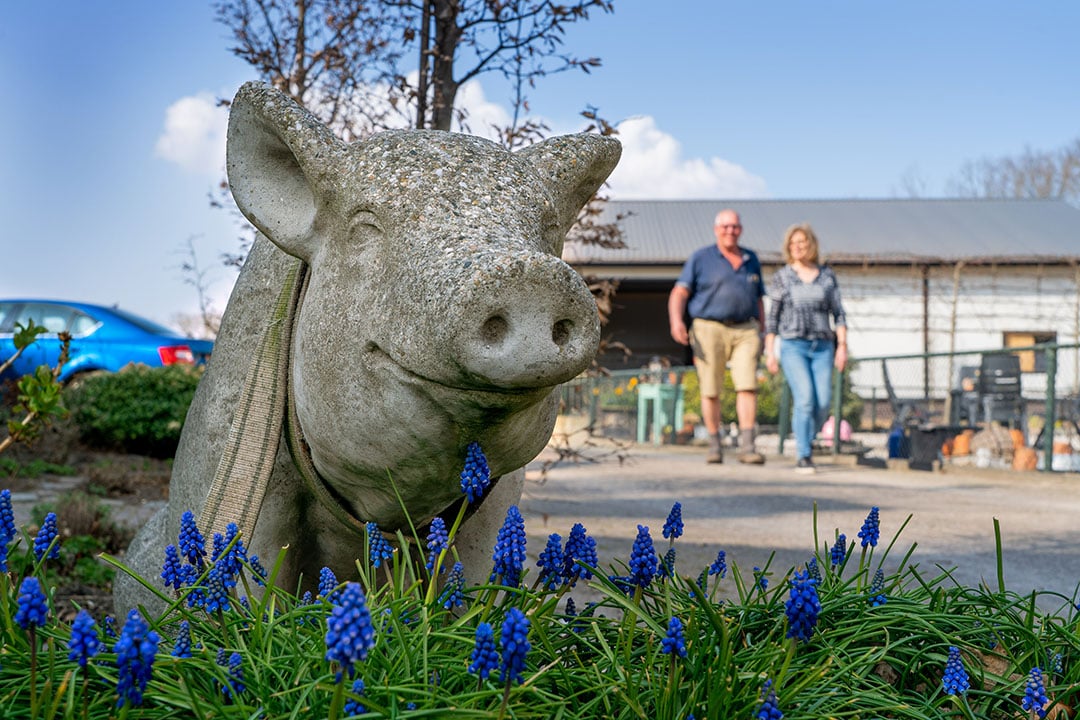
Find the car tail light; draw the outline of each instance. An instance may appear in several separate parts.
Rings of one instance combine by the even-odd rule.
[[[194,365],[194,356],[190,347],[183,345],[176,346],[162,346],[157,349],[163,365],[183,364]]]

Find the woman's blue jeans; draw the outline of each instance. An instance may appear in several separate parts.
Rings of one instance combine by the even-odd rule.
[[[810,457],[812,453],[812,440],[829,415],[831,399],[831,387],[835,348],[835,343],[830,340],[785,339],[781,340],[779,360],[793,396],[793,426],[798,458]]]

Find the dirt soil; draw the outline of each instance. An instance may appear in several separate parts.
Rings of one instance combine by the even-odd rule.
[[[39,461],[71,468],[75,473],[10,473],[0,468],[0,487],[11,490],[17,525],[34,534],[37,530],[37,520],[47,511],[57,512],[61,538],[77,535],[91,535],[106,544],[105,552],[121,558],[133,535],[167,499],[172,461],[91,448],[81,443],[73,425],[60,421],[47,428],[30,445],[13,445],[0,457],[15,461],[20,469]],[[77,607],[86,608],[99,619],[113,612],[111,588],[79,583],[62,570],[56,586],[55,607],[62,618],[74,617]]]
[[[1,457],[13,459],[24,467],[36,460],[73,468],[77,477],[83,481],[83,485],[94,485],[94,494],[135,504],[145,501],[167,500],[168,485],[172,467],[172,459],[160,459],[91,448],[80,442],[76,431],[70,424],[61,422],[47,428],[30,444],[17,444],[8,449]],[[41,486],[41,478],[2,475],[0,482],[13,492],[32,491]]]

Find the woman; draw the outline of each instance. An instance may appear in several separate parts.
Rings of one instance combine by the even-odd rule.
[[[846,321],[836,276],[830,267],[819,265],[819,248],[817,238],[808,223],[789,227],[785,235],[783,254],[786,264],[775,273],[770,283],[769,295],[771,303],[767,316],[765,343],[766,367],[774,374],[782,366],[794,400],[793,425],[798,457],[795,472],[814,473],[811,442],[828,415],[831,399],[832,368],[842,371],[847,362]],[[776,352],[776,336],[781,338],[778,359]]]

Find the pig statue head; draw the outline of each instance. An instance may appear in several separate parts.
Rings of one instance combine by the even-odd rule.
[[[294,561],[291,571],[316,576],[321,563],[348,567],[363,545],[349,540],[318,506],[333,502],[336,512],[390,530],[423,523],[461,500],[459,475],[469,442],[480,443],[494,478],[512,473],[533,459],[548,442],[558,409],[552,388],[588,368],[599,342],[596,306],[584,281],[560,259],[564,238],[580,210],[616,165],[621,150],[616,140],[592,134],[555,137],[514,153],[479,137],[425,130],[388,131],[348,145],[294,101],[266,85],[251,83],[242,86],[232,105],[228,135],[228,178],[237,205],[260,233],[229,301],[211,363],[189,412],[174,467],[169,506],[136,538],[129,555],[147,554],[149,569],[175,534],[184,509],[199,513],[236,424],[241,387],[249,378],[259,336],[272,325],[270,309],[289,263],[296,263],[305,275],[288,336],[289,443],[273,442],[276,460],[249,547],[302,545],[304,561]],[[313,493],[296,474],[296,452],[314,470],[319,487]]]

